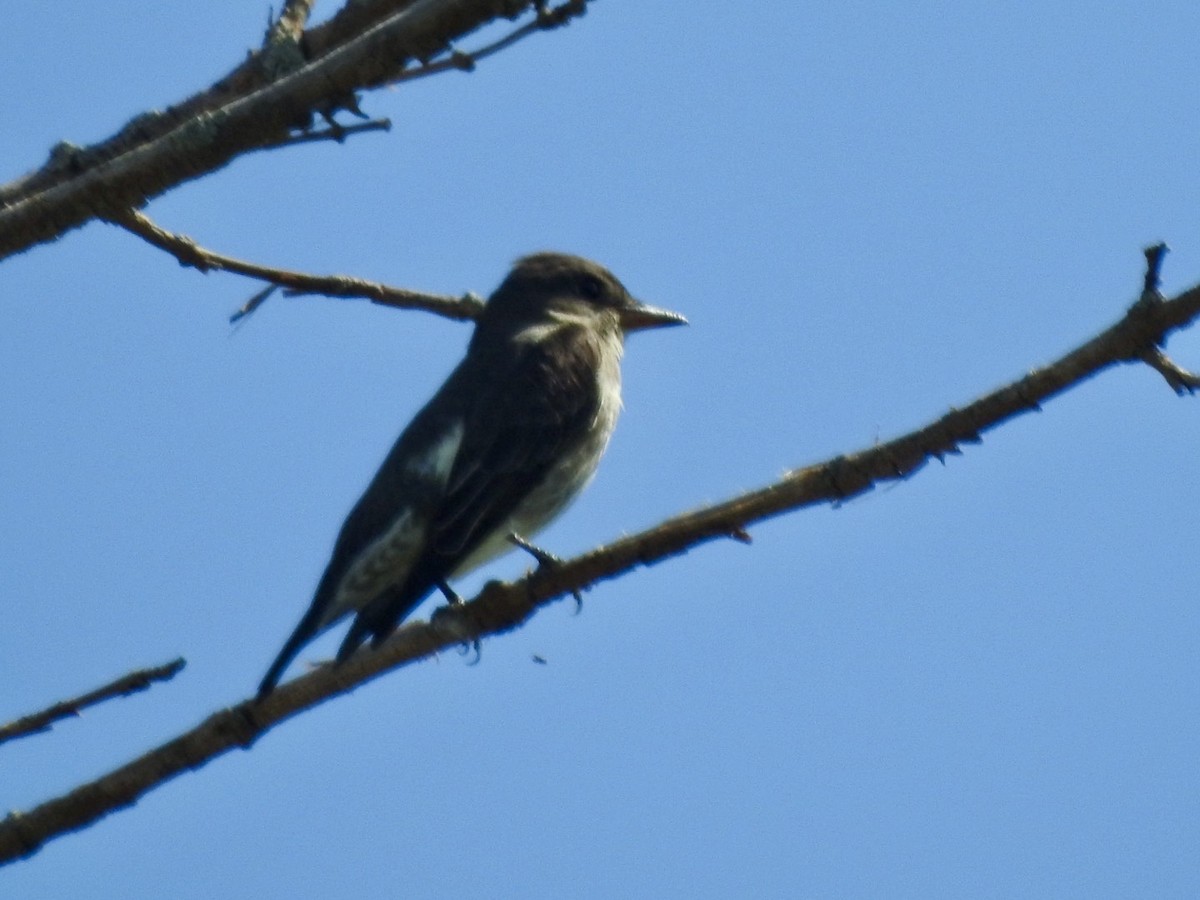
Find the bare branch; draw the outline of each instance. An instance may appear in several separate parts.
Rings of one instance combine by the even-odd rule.
[[[59,702],[45,709],[0,726],[0,744],[22,737],[49,731],[56,722],[66,718],[79,716],[84,709],[116,697],[126,696],[148,689],[154,682],[170,680],[187,665],[183,658],[178,658],[161,666],[133,671],[101,687],[77,697]]]
[[[982,434],[1116,364],[1141,359],[1148,349],[1161,345],[1169,333],[1190,324],[1200,313],[1199,285],[1172,300],[1137,301],[1120,321],[1055,362],[940,418],[922,428],[885,443],[788,473],[779,481],[713,506],[687,513],[574,558],[544,567],[513,583],[490,582],[472,602],[438,610],[429,622],[413,622],[401,628],[376,650],[361,651],[341,665],[324,665],[283,685],[262,702],[247,700],[212,715],[197,727],[104,776],[24,813],[11,813],[0,825],[0,863],[31,855],[53,837],[85,827],[108,813],[128,806],[160,784],[236,748],[247,748],[262,734],[284,720],[396,668],[429,657],[446,648],[518,628],[542,606],[564,596],[645,565],[651,565],[719,537],[747,541],[749,525],[797,509],[824,503],[837,503],[872,489],[877,483],[906,478],[932,460],[961,452],[960,445],[980,442]]]
[[[378,304],[397,308],[426,310],[456,320],[473,320],[482,309],[483,301],[476,295],[469,293],[460,297],[423,293],[342,275],[320,276],[264,266],[215,253],[202,247],[189,237],[162,229],[141,212],[130,209],[108,217],[109,221],[127,230],[176,258],[181,265],[202,271],[226,271],[257,279],[288,290],[289,295],[309,295],[316,294],[340,298],[364,298]],[[265,291],[258,294],[231,319],[236,322],[261,305],[271,291]]]
[[[88,147],[80,147],[64,142],[52,150],[50,160],[41,168],[0,187],[0,209],[74,178],[87,169],[109,162],[134,148],[158,139],[188,120],[194,119],[266,85],[288,70],[286,58],[270,59],[276,45],[297,40],[303,57],[300,62],[317,59],[344,45],[380,21],[412,5],[413,0],[361,0],[346,4],[329,22],[296,36],[291,26],[296,20],[283,16],[269,26],[262,50],[248,55],[246,59],[208,88],[163,111],[152,111],[135,117],[110,138]],[[297,122],[297,127],[303,127],[304,120]],[[279,57],[290,56],[286,50]]]
[[[306,127],[316,113],[328,117],[339,108],[356,109],[355,93],[394,82],[413,60],[424,62],[450,51],[452,42],[500,17],[515,17],[531,6],[528,0],[392,0],[385,6],[399,10],[293,71],[291,61],[272,68],[258,56],[252,69],[242,66],[203,95],[191,98],[175,109],[138,116],[117,137],[89,149],[60,143],[43,169],[0,189],[0,259],[56,237],[95,218],[113,217],[126,208],[140,208],[146,201],[178,185],[221,168],[239,155],[279,144],[293,129]],[[538,21],[555,17],[559,12],[539,13]],[[569,0],[562,9],[574,9],[579,0]],[[304,43],[310,47],[317,43],[309,33]]]

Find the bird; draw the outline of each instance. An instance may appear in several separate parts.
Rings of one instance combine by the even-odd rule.
[[[343,524],[309,607],[261,681],[258,698],[268,697],[303,646],[350,615],[355,616],[336,656],[341,663],[369,639],[377,646],[437,588],[454,603],[457,599],[448,583],[529,539],[561,513],[591,480],[613,432],[621,406],[621,361],[626,333],[687,323],[683,315],[640,302],[606,267],[580,256],[542,251],[518,259],[479,313],[465,356],[436,393],[404,429]]]

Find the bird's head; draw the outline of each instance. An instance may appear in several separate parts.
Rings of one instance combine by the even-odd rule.
[[[682,315],[645,304],[633,297],[619,280],[606,268],[586,258],[559,253],[543,252],[520,258],[505,280],[489,298],[479,322],[480,327],[513,327],[556,318],[615,323],[622,332],[685,324],[687,320]]]

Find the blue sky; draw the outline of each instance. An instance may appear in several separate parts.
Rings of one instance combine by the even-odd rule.
[[[517,634],[485,643],[479,666],[448,653],[326,705],[0,874],[4,896],[150,898],[386,896],[1181,897],[1200,894],[1200,781],[1194,759],[1200,736],[1200,556],[1196,550],[1198,400],[1178,400],[1151,370],[1113,370],[910,480],[834,509],[809,510],[754,528],[754,545],[715,544],[593,590],[580,616],[558,603]],[[1028,4],[620,4],[608,0],[563,32],[531,39],[479,67],[365,97],[368,112],[395,120],[392,133],[250,157],[151,203],[151,217],[220,251],[274,265],[346,273],[437,292],[491,291],[515,256],[550,247],[607,263],[640,298],[687,313],[691,327],[633,338],[625,359],[626,411],[595,483],[539,543],[565,555],[773,479],[786,470],[898,434],[1052,359],[1117,318],[1137,294],[1145,244],[1170,242],[1164,289],[1177,292],[1200,278],[1196,4]],[[401,428],[461,356],[469,327],[428,316],[323,299],[274,300],[236,331],[225,320],[257,287],[230,275],[201,276],[112,227],[95,224],[0,265],[0,587],[9,625],[0,632],[0,720],[10,719],[132,669],[184,655],[190,665],[175,682],[0,749],[0,803],[23,809],[106,771],[248,694],[307,604],[341,520]],[[5,18],[0,180],[33,168],[56,140],[97,141],[136,113],[181,99],[227,70],[261,36],[267,5],[220,0],[194,5],[117,1],[86,17],[64,4],[22,4]],[[1167,348],[1182,364],[1200,368],[1200,338],[1184,332]],[[459,586],[521,574],[528,561],[512,555]],[[302,658],[332,653],[334,634]]]

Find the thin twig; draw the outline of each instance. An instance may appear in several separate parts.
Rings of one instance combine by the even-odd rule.
[[[285,0],[278,19],[269,33],[267,40],[269,41],[273,34],[279,34],[293,41],[299,42],[316,0]]]
[[[455,320],[470,320],[476,318],[484,304],[480,298],[470,293],[457,297],[419,292],[340,275],[322,276],[264,266],[216,253],[202,247],[189,237],[163,229],[138,210],[127,210],[111,217],[109,221],[125,229],[173,256],[184,266],[195,268],[202,272],[226,271],[257,279],[287,289],[292,295],[313,294],[342,298],[364,298],[378,304],[397,308],[426,310]],[[252,308],[249,304],[232,317],[232,322],[242,318],[259,305],[266,296],[256,295],[257,301]]]
[[[276,79],[302,68],[307,62],[300,43],[314,0],[285,0],[279,18],[268,24],[262,51],[257,60],[258,66],[269,79]]]
[[[344,126],[335,122],[329,127],[323,130],[298,133],[264,145],[263,149],[272,149],[315,142],[332,141],[341,144],[346,138],[359,133],[383,131],[388,133],[393,125],[389,118],[379,118]]]
[[[1200,389],[1200,375],[1191,372],[1180,367],[1175,363],[1158,348],[1154,347],[1144,352],[1140,358],[1163,377],[1171,388],[1179,395],[1190,394]]]
[[[272,284],[264,288],[250,297],[242,307],[230,316],[230,325],[238,325],[251,314],[257,310],[267,299],[279,289],[277,285]]]
[[[361,651],[340,665],[325,665],[282,685],[261,703],[250,699],[213,714],[196,727],[110,773],[24,813],[11,813],[0,825],[0,863],[31,855],[51,838],[87,826],[112,811],[132,805],[148,791],[235,748],[246,748],[277,723],[394,669],[430,657],[439,651],[518,628],[543,606],[571,592],[683,553],[701,544],[718,539],[746,540],[749,525],[794,510],[824,503],[836,503],[870,490],[877,484],[909,477],[931,460],[959,453],[962,444],[979,443],[983,432],[996,427],[1110,367],[1133,360],[1200,315],[1200,285],[1171,300],[1153,304],[1135,303],[1119,322],[1056,361],[894,440],[792,472],[778,481],[725,502],[672,518],[657,526],[537,571],[513,583],[490,582],[471,602],[438,610],[429,622],[415,621],[401,628],[377,649]]]
[[[503,37],[474,51],[451,50],[448,56],[434,62],[429,62],[402,72],[389,82],[394,85],[454,70],[472,72],[480,61],[513,45],[530,35],[564,26],[572,19],[586,14],[586,0],[569,0],[554,8],[539,8],[535,20],[515,29]]]
[[[1143,252],[1146,259],[1146,267],[1143,286],[1143,297],[1151,295],[1159,300],[1162,296],[1160,291],[1161,279],[1161,269],[1166,255],[1169,251],[1168,245],[1164,242],[1160,242],[1146,247]]]
[[[55,723],[65,718],[78,717],[84,709],[116,697],[126,696],[148,689],[154,682],[170,680],[186,666],[184,658],[179,658],[160,666],[133,671],[103,686],[74,698],[58,702],[45,709],[0,726],[0,744],[22,737],[49,731]]]

